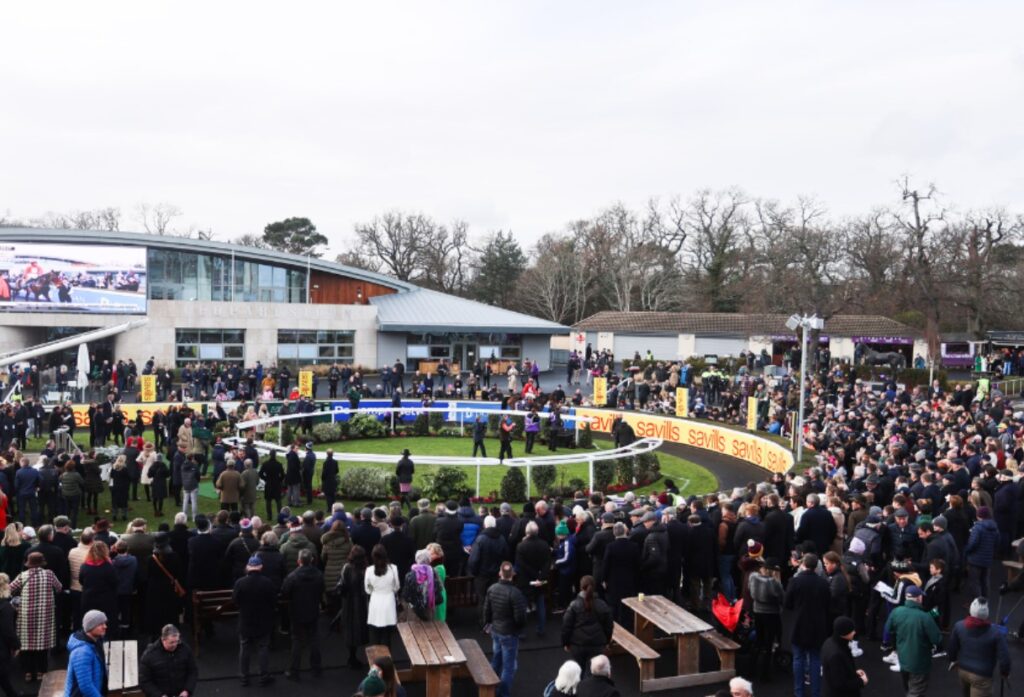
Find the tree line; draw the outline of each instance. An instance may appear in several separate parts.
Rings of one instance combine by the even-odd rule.
[[[896,183],[892,202],[859,215],[836,217],[817,199],[802,197],[790,203],[750,196],[738,189],[704,190],[663,201],[653,198],[637,210],[616,202],[591,217],[574,220],[525,249],[509,229],[474,236],[465,221],[440,222],[423,213],[392,210],[358,224],[337,261],[427,287],[570,325],[600,310],[783,313],[815,313],[826,319],[838,313],[884,314],[922,329],[935,350],[939,331],[971,332],[1024,327],[1024,218],[1003,208],[958,211],[933,185],[918,187],[905,177]],[[306,217],[293,217],[268,224],[261,234],[244,235],[233,242],[321,258],[330,240]],[[147,232],[212,238],[212,231],[176,224],[182,212],[171,204],[138,206],[134,218]],[[29,220],[30,226],[120,230],[120,211],[107,208]],[[0,215],[0,225],[20,224]]]

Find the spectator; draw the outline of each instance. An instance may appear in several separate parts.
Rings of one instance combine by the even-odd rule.
[[[590,674],[580,682],[576,693],[576,697],[621,697],[611,678],[611,667],[607,656],[599,655],[591,659],[590,666]]]
[[[805,696],[805,676],[810,675],[810,697],[820,697],[820,682],[821,678],[820,659],[821,646],[828,635],[827,617],[830,601],[829,583],[816,573],[819,562],[816,554],[805,554],[798,572],[790,581],[784,600],[784,608],[794,612],[791,640],[793,655],[793,670],[794,694],[798,697]]]
[[[161,630],[159,639],[151,643],[145,650],[140,660],[139,669],[139,685],[146,697],[192,697],[195,693],[198,676],[198,668],[191,648],[181,640],[180,631],[172,624],[167,624]]]
[[[382,545],[378,544],[373,547],[371,558],[373,565],[367,569],[364,578],[364,590],[370,597],[368,606],[367,619],[369,627],[369,643],[376,645],[382,645],[390,647],[393,630],[397,623],[397,617],[395,597],[400,588],[400,581],[396,567],[389,562],[386,550]]]
[[[900,671],[904,689],[908,695],[923,696],[927,691],[933,648],[941,642],[941,636],[938,627],[932,616],[923,610],[922,603],[923,593],[918,586],[910,586],[905,592],[906,599],[904,604],[894,609],[886,622],[886,628],[896,649],[898,663],[891,669]]]
[[[83,612],[91,610],[100,610],[107,618],[116,618],[118,609],[118,575],[111,561],[108,546],[100,541],[95,541],[88,552],[79,573],[79,579],[82,586],[81,600]]]
[[[482,620],[485,628],[490,627],[493,654],[491,664],[501,681],[497,693],[499,697],[512,697],[512,684],[517,668],[519,636],[525,626],[527,605],[526,598],[512,583],[514,573],[512,563],[504,562],[499,569],[499,581],[488,589],[484,603]]]
[[[468,562],[468,571],[474,578],[474,585],[477,596],[481,605],[486,595],[486,591],[493,583],[497,582],[499,569],[502,562],[509,560],[508,546],[496,526],[496,519],[492,516],[487,516],[484,520],[484,528],[482,532],[473,543]]]
[[[751,574],[748,581],[756,636],[756,673],[766,679],[770,679],[774,663],[773,658],[775,644],[781,644],[782,636],[782,610],[785,598],[785,592],[780,581],[778,568],[765,559],[761,564],[757,572]]]
[[[559,670],[556,678],[549,685],[545,690],[545,694],[549,697],[575,697],[580,682],[582,670],[579,664],[572,660],[563,663]]]
[[[319,677],[322,672],[318,623],[321,601],[324,591],[324,581],[322,572],[314,566],[316,556],[310,549],[302,549],[298,555],[298,566],[284,580],[281,590],[282,596],[288,603],[291,638],[291,660],[289,668],[284,675],[291,680],[298,680],[302,655],[308,645],[310,653],[310,664],[313,677]]]
[[[958,677],[962,692],[971,697],[991,697],[993,693],[992,677],[998,667],[999,676],[1005,681],[1011,671],[1011,662],[1005,634],[990,623],[988,600],[979,596],[971,603],[969,617],[956,623],[950,635],[946,651],[951,663],[957,666]]]
[[[83,618],[82,629],[76,632],[69,638],[67,646],[69,653],[67,676],[64,693],[68,697],[102,697],[106,692],[107,675],[102,641],[107,629],[107,619],[103,612],[91,609]]]
[[[991,518],[990,508],[983,506],[977,509],[977,521],[971,529],[967,544],[964,550],[969,579],[969,592],[976,597],[988,597],[989,589],[989,571],[995,557],[1000,538],[999,529]]]
[[[239,673],[242,686],[248,686],[250,679],[250,663],[252,652],[256,652],[260,675],[259,684],[264,687],[274,681],[269,672],[269,644],[274,625],[274,610],[278,592],[272,581],[262,574],[263,562],[259,555],[253,555],[247,564],[246,575],[234,584],[232,596],[239,612],[238,631],[240,643],[239,656]]]
[[[855,623],[845,615],[835,618],[832,635],[824,642],[821,652],[822,677],[825,697],[859,697],[863,688],[869,682],[865,671],[856,668],[851,643],[856,636]]]
[[[519,588],[529,602],[534,604],[537,617],[537,637],[544,634],[546,618],[546,608],[544,587],[550,574],[551,548],[539,536],[539,529],[537,523],[532,521],[525,526],[526,535],[516,548],[515,557],[515,567],[518,571]],[[635,567],[630,571],[635,574]],[[625,544],[631,544],[625,540]],[[639,553],[636,560],[639,561]]]
[[[562,618],[561,640],[563,645],[578,665],[588,665],[591,658],[602,653],[611,642],[614,622],[611,611],[607,604],[595,595],[595,583],[593,577],[588,575],[581,578],[579,595],[569,604]]]
[[[417,503],[418,512],[411,520],[409,524],[409,534],[412,538],[415,544],[417,549],[424,549],[435,540],[435,524],[437,517],[430,509],[430,503],[429,499],[420,499]]]
[[[403,599],[421,620],[429,620],[433,619],[436,607],[442,598],[442,583],[440,577],[430,563],[430,553],[425,549],[417,552],[415,556],[415,563],[405,577],[402,594]]]
[[[357,650],[368,643],[368,600],[365,590],[366,555],[362,547],[357,545],[352,547],[335,588],[340,596],[341,609],[336,621],[340,621],[342,640],[348,651],[348,660],[347,664],[349,668],[358,668]]]
[[[19,697],[19,693],[14,688],[10,681],[13,657],[17,654],[21,647],[16,627],[16,619],[17,611],[11,603],[10,579],[6,574],[0,573],[0,686],[4,691],[6,697]]]

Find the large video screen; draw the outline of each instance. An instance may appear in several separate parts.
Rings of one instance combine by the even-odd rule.
[[[16,243],[0,243],[0,310],[18,312],[67,312],[105,314],[143,314],[147,311],[146,268],[146,249],[141,247],[108,246],[102,245]]]

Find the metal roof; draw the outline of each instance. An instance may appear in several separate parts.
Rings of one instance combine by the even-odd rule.
[[[98,244],[118,246],[141,246],[195,253],[203,253],[221,256],[233,256],[237,259],[262,263],[282,265],[298,269],[308,269],[379,284],[403,292],[419,289],[415,285],[381,274],[313,257],[308,257],[231,243],[203,240],[170,235],[157,235],[134,232],[86,230],[71,230],[14,227],[0,229],[0,242],[13,242],[67,244]]]
[[[573,326],[574,331],[602,331],[631,334],[692,334],[706,336],[757,336],[788,335],[794,333],[784,326],[789,315],[773,314],[639,312],[602,311],[582,320]],[[831,336],[894,336],[917,337],[921,335],[919,331],[887,317],[876,315],[836,315],[826,320],[823,334]]]
[[[379,331],[418,332],[433,330],[449,332],[538,334],[558,334],[570,332],[568,327],[549,321],[471,300],[426,289],[419,288],[413,292],[370,297],[368,302],[377,308]]]

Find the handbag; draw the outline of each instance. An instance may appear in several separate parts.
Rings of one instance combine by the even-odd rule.
[[[156,563],[163,573],[172,583],[173,589],[177,597],[182,598],[186,595],[186,591],[177,580],[166,568],[162,563],[156,554],[152,558]]]

